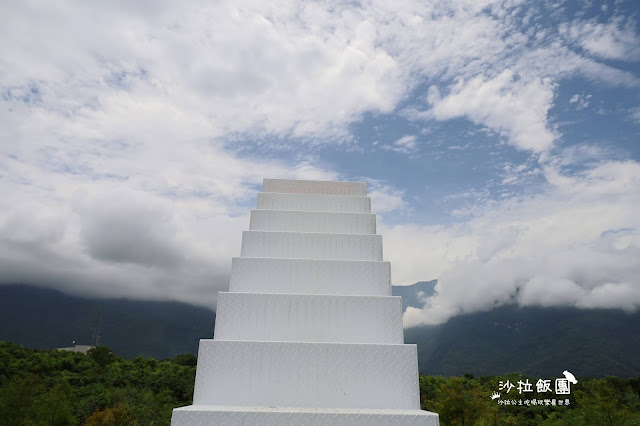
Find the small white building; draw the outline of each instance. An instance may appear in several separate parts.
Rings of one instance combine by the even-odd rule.
[[[74,341],[72,347],[58,348],[56,349],[66,351],[77,352],[87,354],[91,349],[95,348],[95,346],[89,345],[79,345]]]

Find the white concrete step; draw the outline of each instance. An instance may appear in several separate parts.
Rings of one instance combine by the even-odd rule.
[[[193,405],[211,405],[334,408],[364,408],[418,410],[419,404],[417,353],[416,345],[321,343],[204,340],[200,341],[193,401]]]
[[[366,183],[362,182],[319,181],[311,180],[268,179],[263,179],[263,192],[307,194],[342,195],[366,196]]]
[[[267,231],[335,233],[344,234],[376,234],[376,218],[375,214],[357,213],[319,212],[291,211],[272,210],[251,210],[250,230]]]
[[[171,422],[172,426],[218,425],[233,426],[261,425],[266,426],[438,426],[438,414],[430,412],[417,410],[345,409],[321,409],[288,407],[226,406],[192,405],[174,409]]]
[[[327,259],[360,260],[382,261],[382,237],[378,235],[308,233],[252,231],[244,231],[242,240],[241,257],[301,258],[306,259]]]
[[[384,296],[346,296],[324,295],[241,293],[220,292],[217,303],[214,340],[239,340],[350,343],[372,343],[403,344],[402,302],[400,297]]]
[[[229,292],[238,292],[279,293],[302,294],[359,295],[384,296],[391,296],[391,289],[390,262],[329,260],[265,258],[237,257],[232,259]]]
[[[360,196],[322,195],[306,194],[266,193],[258,193],[257,204],[258,209],[284,210],[305,211],[321,211],[334,212],[357,213],[371,213],[370,197]]]

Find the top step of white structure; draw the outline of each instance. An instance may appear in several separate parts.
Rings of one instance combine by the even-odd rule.
[[[309,180],[270,179],[263,179],[263,192],[268,193],[310,194],[329,195],[339,195],[362,196],[366,196],[366,183],[362,182],[321,181]]]

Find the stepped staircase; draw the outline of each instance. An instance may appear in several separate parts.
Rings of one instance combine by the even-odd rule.
[[[172,425],[423,425],[438,426],[438,414],[420,410],[416,345],[404,345],[401,298],[391,296],[390,264],[383,261],[381,236],[376,234],[376,217],[371,211],[365,183],[265,179],[257,201],[257,209],[251,212],[250,230],[243,233],[241,256],[233,259],[229,292],[219,292],[214,339],[200,340],[193,405],[173,410]]]

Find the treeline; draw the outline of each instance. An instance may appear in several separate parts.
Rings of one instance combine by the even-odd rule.
[[[159,361],[149,358],[125,359],[116,355],[106,346],[98,346],[89,355],[57,350],[34,350],[10,343],[0,342],[0,426],[35,425],[169,425],[172,408],[191,404],[195,375],[196,357],[189,354]]]
[[[158,361],[150,358],[125,359],[116,355],[107,347],[97,347],[89,355],[55,350],[34,350],[10,343],[0,342],[0,425],[169,425],[172,408],[191,404],[195,376],[196,358],[192,355],[181,355],[175,358]],[[442,425],[640,425],[640,378],[624,379],[609,377],[602,379],[578,378],[569,395],[558,395],[548,392],[535,392],[537,379],[550,379],[553,391],[553,378],[535,378],[515,374],[476,378],[469,374],[459,377],[419,376],[422,409],[439,412]],[[532,391],[519,393],[518,382],[526,383],[532,384]]]
[[[439,413],[441,426],[456,425],[505,425],[588,426],[625,426],[640,425],[640,377],[625,379],[610,376],[602,379],[584,378],[577,377],[578,383],[570,386],[570,394],[555,394],[555,378],[547,377],[534,377],[515,374],[496,376],[488,376],[476,378],[469,373],[461,377],[420,376],[421,405],[423,409]],[[536,384],[539,380],[549,380],[551,391],[537,392]],[[524,391],[525,387],[518,384],[527,382],[532,385],[529,392]],[[564,379],[562,374],[559,378]]]

